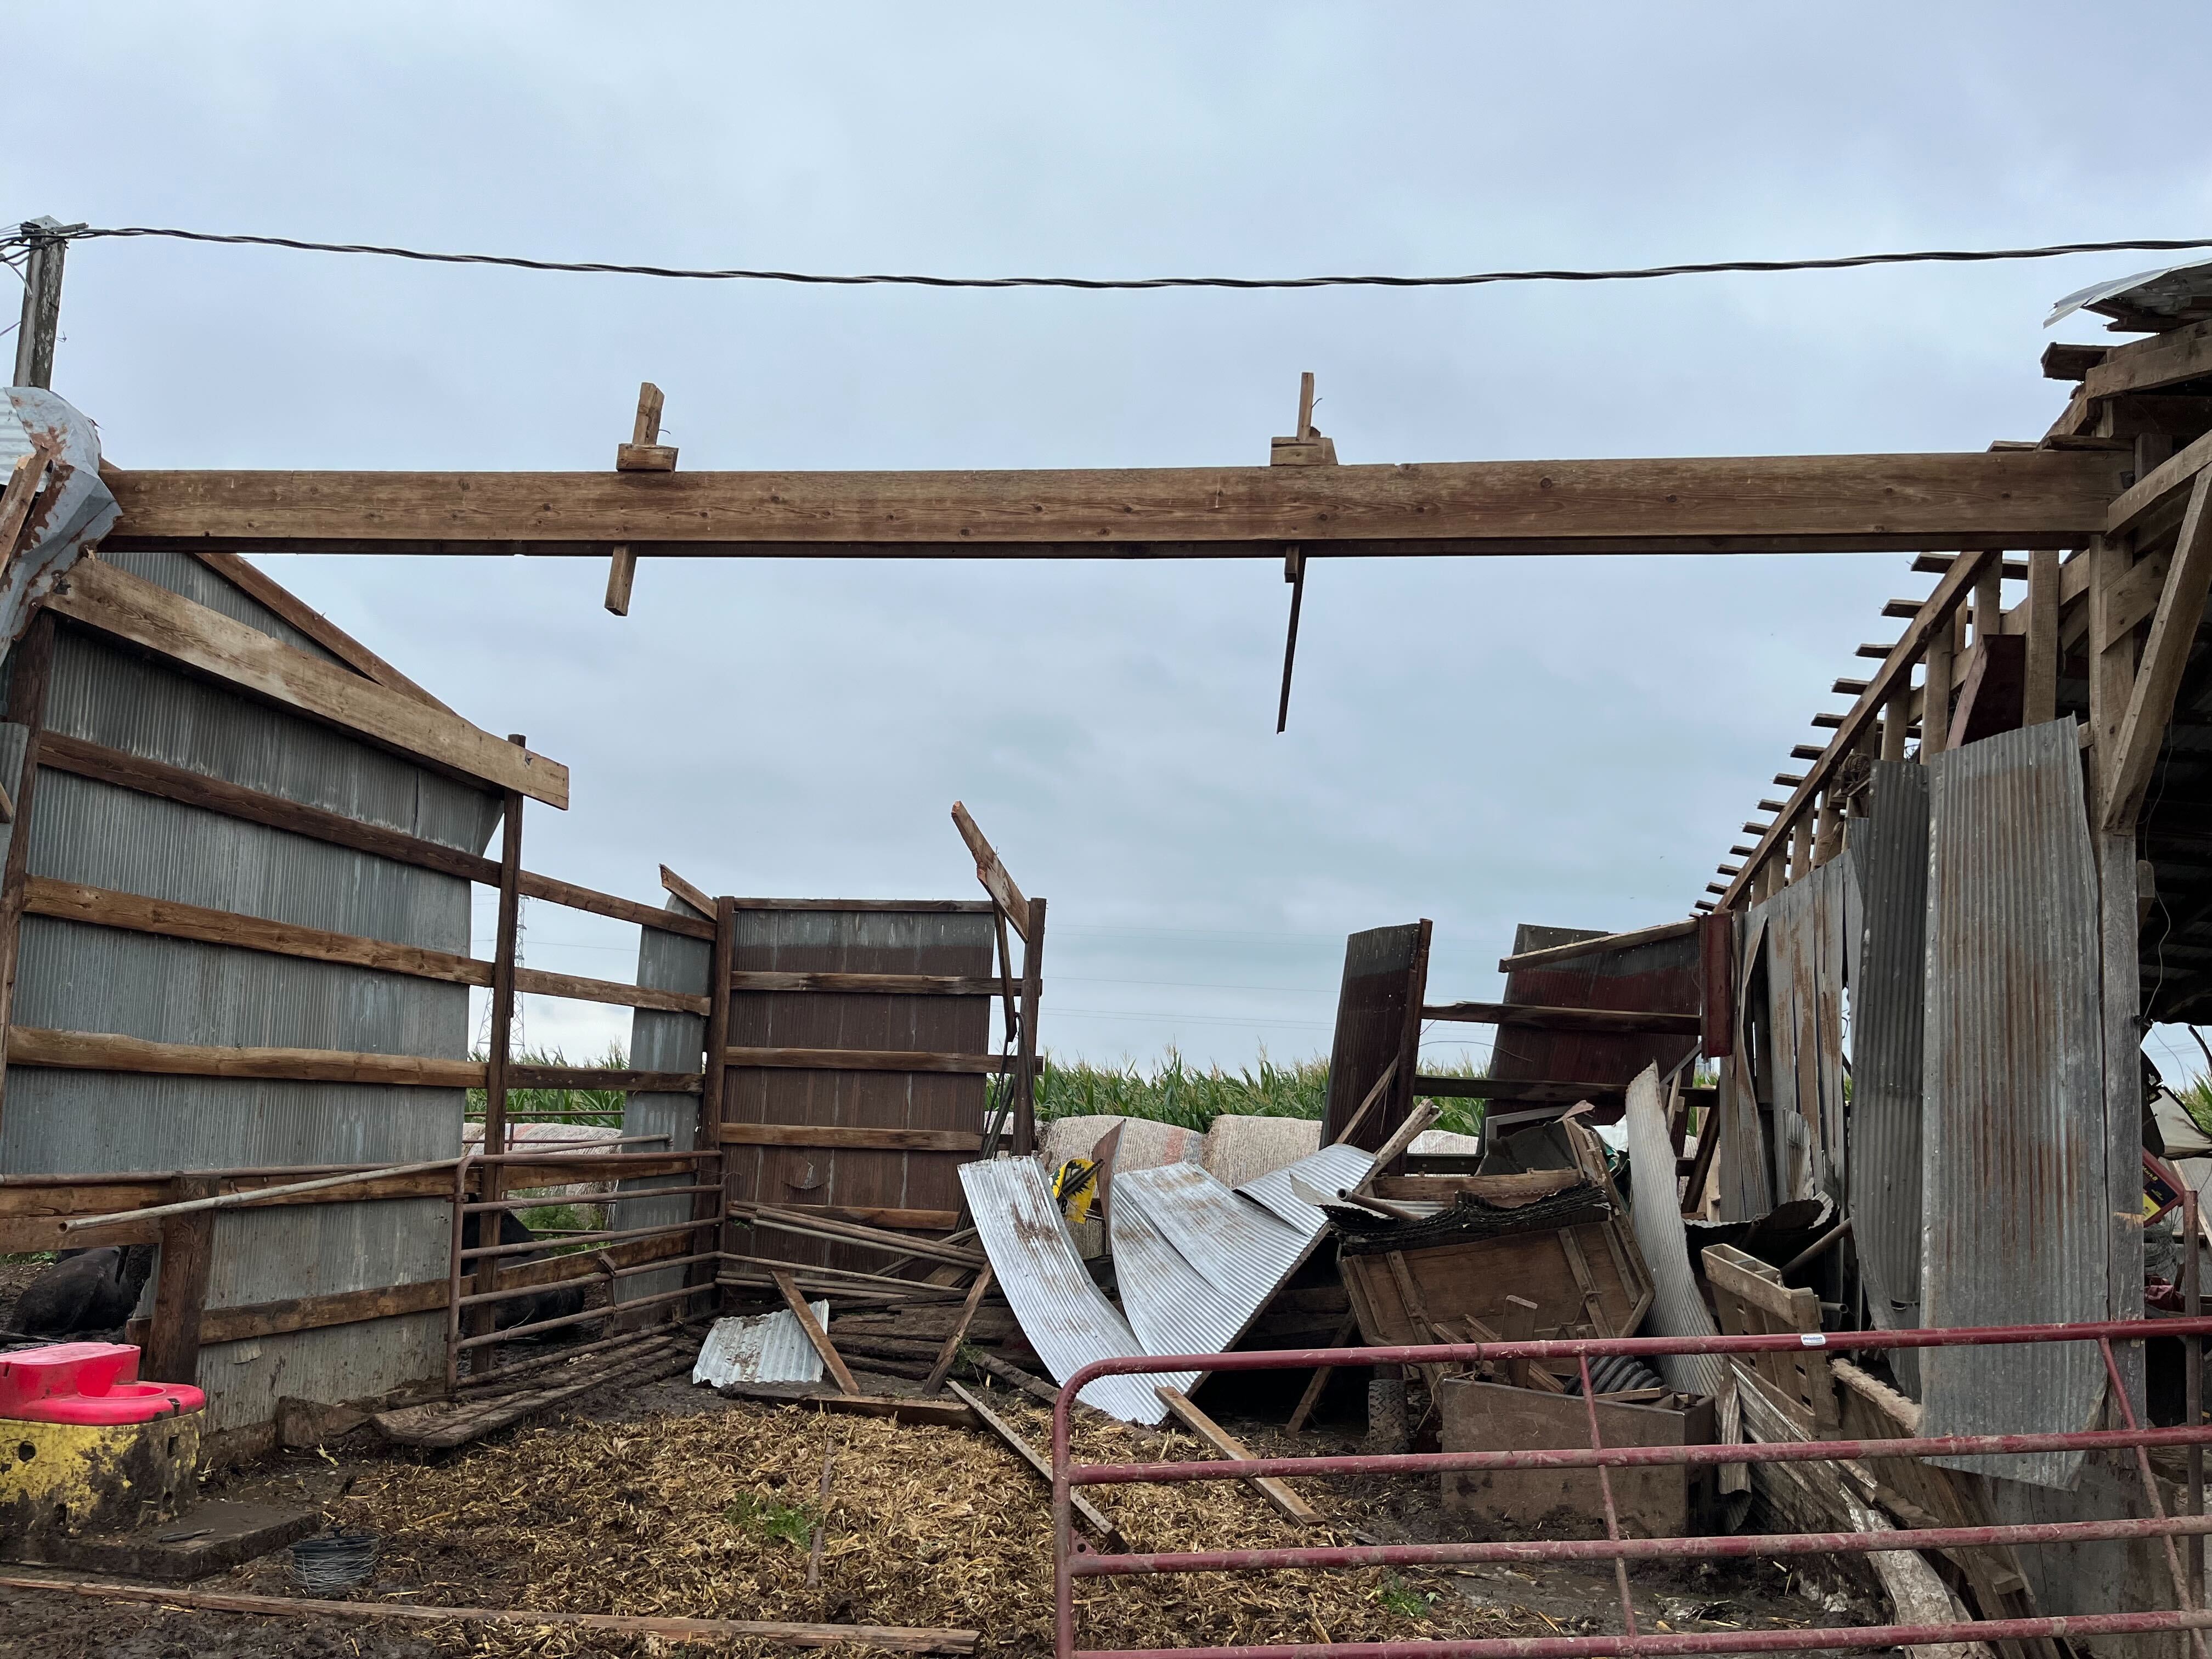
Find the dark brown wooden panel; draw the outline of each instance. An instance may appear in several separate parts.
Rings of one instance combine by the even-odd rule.
[[[1352,1137],[1353,1143],[1372,1151],[1403,1121],[1413,1097],[1420,1012],[1425,994],[1431,923],[1425,919],[1414,924],[1370,930],[1349,936],[1332,1048],[1325,1143],[1340,1139],[1376,1081],[1394,1060],[1399,1062],[1397,1074],[1380,1110],[1368,1113]]]
[[[738,901],[732,988],[722,1114],[732,1200],[871,1211],[957,1212],[963,1206],[957,1166],[975,1156],[983,1127],[984,1078],[975,1070],[921,1070],[895,1065],[896,1056],[988,1057],[994,938],[988,905],[963,902]],[[881,1258],[823,1240],[762,1232],[748,1249],[794,1262],[878,1271]],[[874,975],[906,975],[915,988],[890,993]],[[910,1136],[925,1144],[854,1145],[855,1138],[897,1141]],[[941,980],[970,981],[973,991],[948,992]],[[817,1131],[815,1144],[792,1144],[786,1136]],[[803,1064],[746,1064],[798,1056]],[[851,1054],[850,1064],[836,1065],[836,1051]]]

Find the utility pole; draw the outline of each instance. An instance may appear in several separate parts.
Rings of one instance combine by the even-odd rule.
[[[27,239],[24,295],[11,385],[50,389],[68,233],[85,228],[84,225],[62,226],[49,216],[21,223],[20,229]]]

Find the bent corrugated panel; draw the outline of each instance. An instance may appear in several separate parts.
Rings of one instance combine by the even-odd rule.
[[[996,1279],[1026,1336],[1055,1379],[1064,1383],[1082,1365],[1105,1357],[1136,1357],[1147,1352],[1125,1319],[1092,1281],[1052,1196],[1045,1173],[1034,1158],[1008,1157],[962,1165],[959,1174],[969,1210]],[[1086,1385],[1079,1398],[1121,1420],[1145,1425],[1158,1424],[1165,1412],[1153,1391],[1158,1378],[1109,1376]]]
[[[2070,718],[1985,738],[1937,757],[1930,769],[1922,1168],[1925,1236],[1921,1315],[1930,1328],[2095,1321],[2107,1317],[2107,1206],[2102,1076],[2097,877],[2087,824],[2075,722]],[[2091,1425],[2106,1389],[2102,1360],[2093,1344],[1929,1349],[1921,1354],[1924,1434],[2069,1431]],[[2081,1466],[2080,1452],[1933,1461],[2040,1486],[2072,1487]]]
[[[719,1387],[735,1382],[819,1383],[823,1375],[824,1363],[794,1315],[787,1307],[763,1315],[717,1319],[701,1348],[691,1375],[691,1382]],[[824,1299],[807,1303],[817,1324],[827,1329],[830,1304]]]

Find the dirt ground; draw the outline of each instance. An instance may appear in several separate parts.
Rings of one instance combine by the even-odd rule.
[[[324,1450],[291,1451],[209,1485],[207,1496],[319,1506],[336,1522],[377,1530],[386,1540],[377,1578],[348,1599],[979,1628],[987,1656],[1050,1652],[1048,1492],[994,1440],[980,1433],[723,1400],[678,1376],[522,1425],[454,1454],[425,1455],[386,1447],[364,1432]],[[1255,1577],[1091,1581],[1081,1585],[1080,1639],[1096,1646],[1570,1634],[1619,1628],[1612,1570],[1540,1565]],[[686,1645],[541,1626],[437,1626],[222,1613],[87,1600],[46,1591],[0,1590],[0,1650],[58,1659],[304,1655],[392,1659],[459,1653],[571,1655],[750,1652],[753,1644]],[[1631,1582],[1643,1627],[1680,1631],[1853,1622],[1872,1614],[1767,1561],[1637,1572]],[[1092,1495],[1141,1548],[1243,1547],[1310,1541],[1239,1486],[1095,1488]],[[1303,1483],[1339,1540],[1429,1540],[1467,1535],[1431,1481]],[[1232,1430],[1264,1451],[1355,1449],[1359,1425],[1345,1422],[1290,1440],[1270,1401],[1263,1420],[1244,1420],[1226,1396],[1212,1403]],[[1193,1455],[1192,1442],[1100,1425],[1081,1431],[1078,1455],[1110,1458]],[[280,1554],[192,1588],[296,1595]],[[821,1587],[805,1583],[823,1460],[833,1466]],[[997,1396],[1000,1407],[1042,1447],[1048,1419],[1024,1397]],[[863,1376],[862,1387],[890,1393],[913,1385]]]

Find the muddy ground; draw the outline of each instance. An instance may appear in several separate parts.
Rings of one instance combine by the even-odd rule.
[[[206,1496],[319,1507],[333,1520],[375,1524],[387,1540],[376,1581],[346,1595],[432,1605],[522,1606],[860,1622],[969,1624],[983,1631],[985,1656],[1048,1653],[1044,1492],[995,1441],[969,1431],[910,1428],[720,1398],[680,1376],[574,1406],[455,1453],[427,1455],[385,1446],[366,1431],[320,1450],[293,1450],[208,1483]],[[1205,1579],[1184,1635],[1170,1603],[1165,1622],[1127,1635],[1204,1644],[1249,1633],[1253,1639],[1574,1634],[1620,1627],[1613,1571],[1542,1564],[1383,1573],[1313,1587],[1307,1623],[1297,1585],[1270,1601],[1255,1580]],[[747,1650],[548,1630],[220,1613],[0,1589],[0,1651],[87,1659],[256,1658],[282,1655],[395,1659],[465,1652],[619,1655]],[[908,1508],[972,1478],[976,1492],[951,1530],[1002,1528],[987,1552],[996,1566],[1018,1555],[1002,1585],[983,1586],[975,1563],[884,1514],[833,1546],[822,1592],[797,1589],[805,1551],[769,1537],[719,1545],[715,1528],[729,1516],[711,1463],[684,1462],[689,1448],[717,1442],[738,1486],[802,1509],[822,1452],[796,1443],[808,1435],[836,1448],[854,1484],[915,1476]],[[1631,1583],[1644,1628],[1690,1631],[1857,1622],[1873,1614],[1774,1562],[1638,1571]],[[1330,1522],[1385,1542],[1467,1536],[1431,1481],[1304,1483]],[[1263,1451],[1356,1450],[1361,1425],[1340,1420],[1291,1441],[1272,1400],[1246,1418],[1225,1392],[1210,1406],[1234,1431]],[[1195,1524],[1157,1547],[1290,1542],[1297,1536],[1238,1486],[1115,1491],[1204,1492],[1242,1504],[1232,1525]],[[297,1595],[279,1555],[191,1588]],[[1158,1581],[1103,1580],[1085,1589],[1125,1596],[1165,1591]],[[1045,1418],[1017,1397],[1001,1405],[1042,1445]],[[627,1477],[614,1463],[642,1449],[660,1459],[659,1477]],[[469,1495],[504,1481],[531,1495],[488,1507]],[[1249,1593],[1249,1607],[1220,1629],[1217,1602]],[[639,1552],[666,1551],[665,1571],[640,1571]],[[910,1391],[912,1383],[862,1376],[869,1391]],[[789,1451],[789,1474],[763,1472]]]

